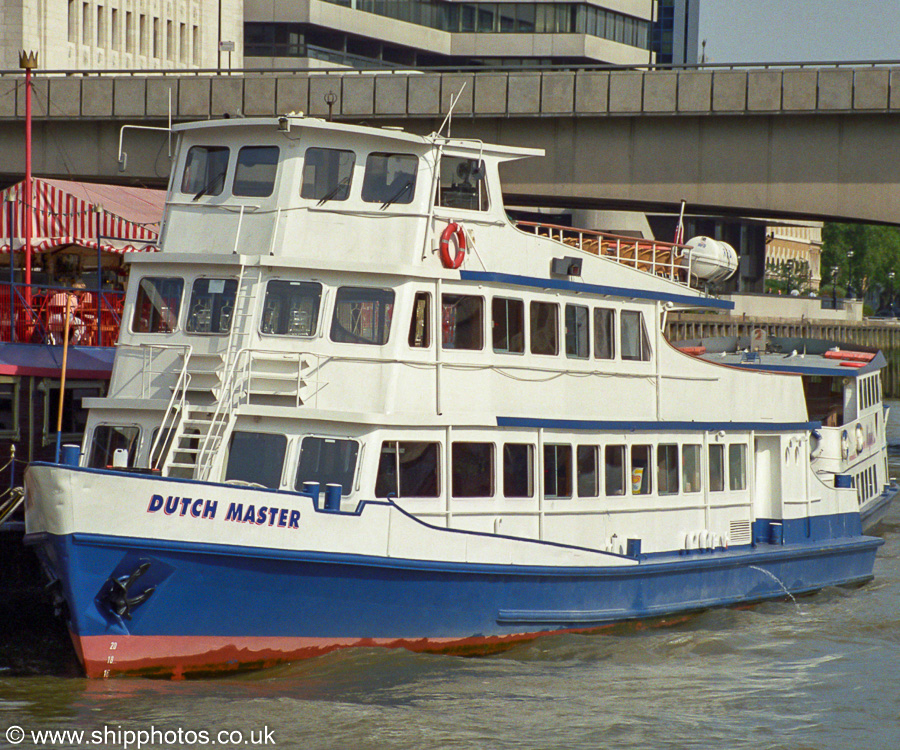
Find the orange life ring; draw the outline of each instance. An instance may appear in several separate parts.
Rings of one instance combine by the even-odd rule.
[[[440,254],[443,265],[448,268],[455,269],[460,267],[465,257],[466,251],[466,237],[464,229],[458,223],[449,223],[441,235],[440,248]],[[451,257],[450,250],[450,239],[455,236],[457,248],[455,254]]]

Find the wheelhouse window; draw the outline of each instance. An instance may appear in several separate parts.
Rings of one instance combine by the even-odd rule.
[[[631,448],[631,491],[633,495],[645,495],[650,494],[652,490],[651,475],[651,446],[647,445],[633,445]]]
[[[483,161],[462,157],[442,156],[440,168],[440,178],[437,203],[442,206],[467,210],[485,211],[489,208],[486,181],[486,173]]]
[[[626,495],[626,445],[610,445],[605,447],[605,495],[610,496]]]
[[[348,495],[352,492],[359,449],[359,444],[356,440],[307,436],[302,439],[294,489],[301,490],[305,482],[317,482],[323,488],[328,484],[340,484],[342,488],[342,495]]]
[[[227,334],[230,330],[233,317],[237,283],[237,279],[221,279],[201,278],[195,280],[193,284],[186,327],[187,332],[194,333]]]
[[[408,340],[409,346],[415,348],[429,348],[431,343],[431,336],[430,332],[431,324],[431,295],[426,292],[418,292],[415,296]]]
[[[701,446],[697,444],[687,444],[682,447],[682,475],[683,491],[686,493],[693,493],[701,491],[702,487],[701,476]]]
[[[340,287],[337,292],[333,319],[331,329],[331,340],[336,342],[372,345],[384,345],[388,341],[394,304],[394,290],[357,287]]]
[[[494,455],[494,447],[492,443],[467,442],[453,442],[451,451],[452,467],[451,492],[454,497],[493,497]]]
[[[393,204],[410,204],[414,198],[418,161],[418,157],[408,154],[372,153],[367,157],[361,197],[364,202],[380,203],[382,210]]]
[[[724,446],[719,444],[709,445],[709,491],[718,492],[724,491],[724,478],[725,474],[724,457]]]
[[[144,277],[139,282],[131,330],[136,333],[169,333],[174,331],[177,325],[184,284],[182,278],[156,277]]]
[[[589,308],[585,306],[566,304],[565,309],[565,341],[566,357],[571,358],[587,359],[590,355],[589,344]]]
[[[265,334],[281,335],[297,337],[308,337],[316,334],[323,285],[315,282],[309,282],[278,280],[272,280],[267,283],[261,323],[261,332]]]
[[[615,355],[615,311],[611,309],[599,308],[594,308],[594,357],[598,359],[613,359]]]
[[[446,349],[458,349],[479,350],[483,349],[483,308],[484,302],[481,297],[465,295],[442,294],[442,346]]]
[[[503,492],[505,498],[529,498],[534,496],[534,446],[530,444],[506,443],[503,448]]]
[[[257,197],[267,197],[273,194],[279,156],[279,148],[275,146],[247,146],[239,149],[232,193],[236,196]]]
[[[729,489],[733,491],[745,490],[747,487],[747,446],[744,444],[731,444],[728,448],[729,476]]]
[[[559,334],[558,305],[554,303],[531,301],[530,306],[530,314],[531,354],[557,355],[559,351]]]
[[[493,348],[494,352],[511,353],[524,353],[525,323],[524,304],[522,300],[503,298],[492,298],[492,334]]]
[[[349,196],[356,153],[346,150],[311,147],[305,151],[301,191],[301,198],[319,201],[319,205],[332,201],[345,201]]]
[[[572,494],[572,450],[570,445],[556,445],[550,444],[544,446],[544,495],[549,498],[570,498]]]
[[[657,480],[658,494],[663,495],[677,494],[679,490],[679,475],[678,446],[674,444],[658,445],[657,452]]]
[[[584,445],[577,446],[576,457],[577,489],[579,497],[597,497],[599,493],[599,463],[598,458],[599,450],[598,446]]]
[[[131,467],[135,466],[135,461],[140,434],[140,430],[138,426],[99,425],[94,428],[91,441],[88,466],[96,468],[107,468],[115,465]],[[117,451],[123,451],[119,460],[115,460]]]
[[[406,497],[418,497],[431,498],[438,497],[440,493],[439,472],[439,444],[435,442],[385,441],[382,446],[375,491],[376,497],[385,497],[393,495],[399,498]]]
[[[195,201],[205,195],[220,195],[224,188],[229,158],[229,151],[228,147],[204,146],[192,146],[188,151],[181,183],[181,192],[192,195]]]
[[[621,356],[623,360],[644,361],[650,361],[650,347],[649,340],[641,311],[621,311]]]
[[[235,431],[232,435],[229,445],[229,452],[224,481],[234,481],[260,485],[267,488],[277,489],[281,483],[287,440],[284,435],[266,433]]]

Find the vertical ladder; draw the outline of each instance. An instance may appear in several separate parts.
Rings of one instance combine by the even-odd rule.
[[[252,322],[254,314],[254,291],[261,279],[261,269],[257,266],[251,269],[241,265],[226,348],[222,356],[222,370],[221,384],[214,392],[216,399],[215,404],[203,405],[185,405],[163,467],[163,475],[171,475],[173,470],[178,475],[187,475],[203,480],[208,479],[215,454],[220,447],[236,408],[244,396],[240,374],[241,355],[252,335]]]

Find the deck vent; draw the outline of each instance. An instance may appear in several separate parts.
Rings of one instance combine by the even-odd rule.
[[[736,545],[749,544],[751,541],[751,525],[749,520],[739,520],[735,521],[731,521],[729,525],[729,529],[730,545]]]

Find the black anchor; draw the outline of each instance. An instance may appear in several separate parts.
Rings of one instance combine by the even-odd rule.
[[[132,610],[147,600],[155,590],[155,586],[148,588],[138,595],[133,597],[129,597],[129,588],[150,568],[150,561],[141,564],[128,576],[123,576],[109,579],[110,586],[105,597],[112,612],[120,617],[130,620],[132,616]]]

